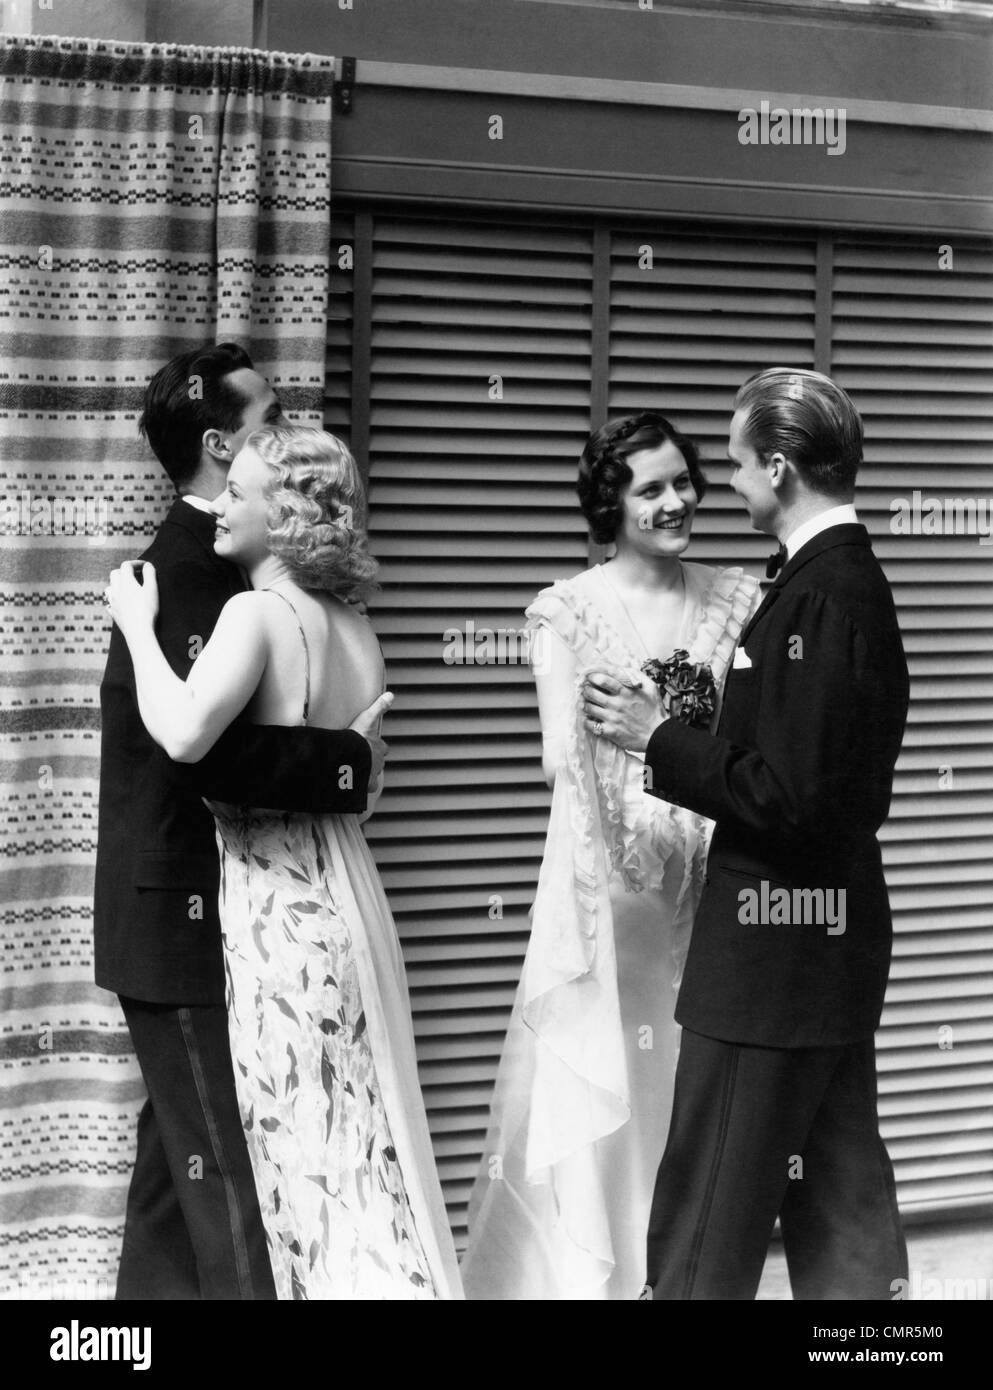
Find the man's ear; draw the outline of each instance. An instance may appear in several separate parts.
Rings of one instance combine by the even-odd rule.
[[[202,438],[202,448],[214,459],[228,467],[232,461],[233,457],[231,444],[226,438],[223,432],[214,428],[206,430]]]
[[[779,490],[784,486],[792,466],[784,454],[779,451],[771,455],[766,463],[771,485],[774,489]]]

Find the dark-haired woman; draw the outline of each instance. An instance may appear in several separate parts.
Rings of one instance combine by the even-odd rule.
[[[602,428],[588,442],[580,463],[579,495],[594,541],[615,546],[612,559],[542,591],[528,610],[543,737],[543,769],[554,794],[528,950],[498,1074],[486,1146],[470,1205],[468,1248],[462,1271],[467,1297],[486,1299],[636,1299],[645,1281],[645,1245],[652,1191],[670,1117],[677,1043],[674,1002],[702,880],[712,822],[645,794],[644,760],[586,732],[581,689],[586,673],[608,668],[645,683],[644,664],[685,650],[688,667],[709,666],[718,695],[739,635],[756,602],[758,583],[738,569],[718,569],[682,559],[706,484],[695,447],[662,416],[646,411]]]
[[[409,1001],[396,929],[356,816],[290,814],[213,804],[221,859],[220,910],[228,988],[229,1029],[236,1084],[279,1299],[426,1299],[462,1297],[459,1276],[418,1081]],[[239,713],[260,724],[343,727],[384,690],[383,662],[376,636],[356,604],[371,591],[377,566],[367,551],[364,499],[354,460],[338,439],[316,430],[271,425],[250,435],[231,467],[225,492],[211,505],[217,520],[215,551],[245,568],[253,588],[230,599],[185,683],[168,667],[153,630],[158,598],[150,565],[140,586],[128,565],[113,573],[107,597],[134,661],[140,712],[150,734],[177,761],[197,762]]]

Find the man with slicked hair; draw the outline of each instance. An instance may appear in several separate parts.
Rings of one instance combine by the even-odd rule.
[[[221,933],[218,912],[219,863],[214,821],[201,798],[294,811],[363,812],[386,748],[373,731],[385,706],[381,699],[343,731],[265,727],[237,720],[200,763],[174,764],[146,732],[139,713],[133,667],[119,627],[114,625],[101,692],[102,728],[100,803],[94,911],[95,980],[119,996],[149,1096],[138,1119],[137,1153],[129,1191],[117,1291],[117,1299],[274,1299],[275,1290],[235,1086],[228,1037]],[[141,428],[179,495],[141,558],[154,564],[161,601],[155,630],[172,669],[185,679],[229,598],[246,587],[242,572],[214,554],[215,520],[208,504],[224,490],[229,467],[248,434],[282,415],[277,396],[241,347],[230,343],[206,346],[172,359],[148,383]]]
[[[890,1300],[908,1268],[891,1164],[879,1134],[874,1045],[890,963],[892,928],[877,832],[887,816],[908,707],[908,676],[892,595],[852,503],[863,441],[862,422],[846,393],[820,373],[775,367],[753,376],[739,391],[730,428],[731,483],[756,529],[781,541],[768,569],[775,582],[741,636],[715,734],[664,716],[655,693],[627,688],[610,672],[591,675],[585,690],[589,731],[644,755],[652,794],[712,818],[717,823],[675,1015],[683,1028],[669,1138],[657,1177],[648,1235],[646,1300],[743,1300],[755,1298],[774,1224],[779,1218],[794,1299]]]

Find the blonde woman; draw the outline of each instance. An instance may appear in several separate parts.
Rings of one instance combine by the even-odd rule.
[[[279,1299],[431,1299],[463,1296],[417,1076],[410,1008],[398,936],[357,816],[290,813],[213,803],[221,865],[220,911],[225,955],[230,1038],[239,1100]],[[231,598],[185,683],[172,672],[154,635],[157,595],[153,567],[125,565],[111,575],[108,603],[132,653],[141,716],[151,736],[178,762],[197,762],[236,717],[260,724],[342,728],[382,691],[386,680],[379,643],[359,604],[375,587],[376,563],[368,553],[363,492],[354,460],[339,440],[320,431],[273,424],[251,434],[232,464],[225,491],[213,504],[216,554],[243,567],[252,589]]]

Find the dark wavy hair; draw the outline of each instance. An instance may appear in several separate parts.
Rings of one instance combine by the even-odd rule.
[[[845,496],[853,490],[863,451],[863,427],[861,418],[848,394],[822,373],[792,368],[770,368],[753,375],[739,390],[733,408],[747,412],[742,434],[764,464],[777,451],[788,457],[809,487],[826,496]]]
[[[301,588],[326,591],[349,602],[365,601],[378,591],[378,564],[368,551],[366,498],[359,470],[349,450],[339,438],[315,428],[276,424],[263,426],[248,436],[243,447],[252,449],[271,471],[263,493],[268,501],[267,526],[270,553],[284,560]]]
[[[240,429],[247,399],[226,379],[235,371],[254,368],[249,354],[237,344],[228,342],[203,346],[173,358],[152,377],[145,391],[144,406],[138,426],[176,488],[188,482],[200,467],[203,434],[210,428],[233,433]],[[199,391],[191,393],[191,381],[198,377]]]
[[[707,482],[696,446],[662,415],[652,411],[643,411],[603,426],[589,437],[580,459],[577,489],[580,505],[595,543],[605,545],[613,542],[621,522],[623,495],[634,477],[626,458],[635,453],[671,442],[683,456],[698,503],[707,491]]]

